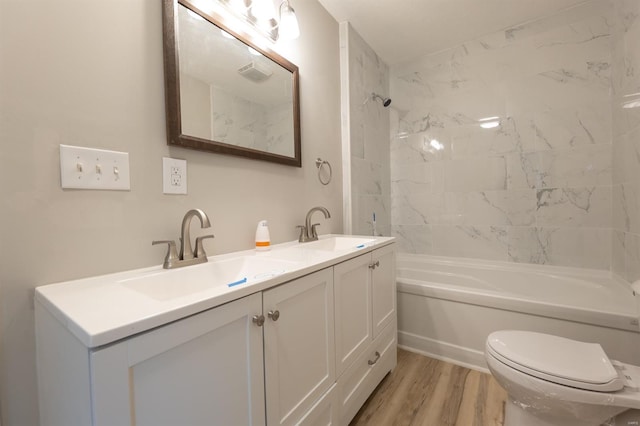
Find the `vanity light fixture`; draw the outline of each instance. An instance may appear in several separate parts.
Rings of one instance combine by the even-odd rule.
[[[291,6],[289,0],[285,0],[280,4],[279,13],[280,11],[279,30],[279,38],[283,40],[290,40],[297,39],[300,33],[298,21],[294,10]]]
[[[247,7],[244,0],[227,0],[227,2],[230,8],[240,13],[246,14],[247,11]]]
[[[273,29],[277,29],[277,36],[278,40],[292,40],[298,38],[300,33],[297,17],[293,8],[288,0],[283,0],[280,4],[278,12],[278,18]],[[273,4],[273,0],[251,0],[250,5],[251,15],[258,20],[268,25],[273,22],[276,12]]]
[[[253,29],[273,42],[280,40],[292,40],[298,38],[300,33],[298,21],[294,10],[289,0],[282,0],[277,11],[274,5],[274,0],[217,0],[218,3],[224,5],[228,11],[245,23],[250,25]]]
[[[267,21],[274,17],[276,13],[274,5],[272,0],[252,0],[250,4],[251,12],[252,15],[259,20]]]

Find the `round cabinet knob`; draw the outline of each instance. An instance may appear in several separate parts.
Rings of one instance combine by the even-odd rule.
[[[268,313],[268,317],[272,319],[273,321],[277,321],[279,319],[280,315],[279,311],[277,310],[273,311],[269,311]]]
[[[253,323],[254,323],[258,326],[263,326],[265,319],[266,318],[262,315],[254,315],[252,319]]]

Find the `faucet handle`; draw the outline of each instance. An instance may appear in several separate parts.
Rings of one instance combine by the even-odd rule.
[[[318,239],[318,235],[316,229],[316,227],[320,225],[319,223],[316,223],[311,226],[311,231],[310,236],[312,240],[316,240]]]
[[[205,258],[205,260],[207,256],[203,245],[203,240],[209,238],[214,238],[214,235],[210,234],[212,235],[208,235],[197,237],[196,240],[195,258]]]
[[[170,269],[179,259],[177,252],[176,245],[175,241],[171,240],[161,240],[159,241],[152,241],[152,245],[163,244],[168,244],[168,250],[164,260],[163,267],[165,269]]]
[[[306,227],[302,225],[297,225],[296,228],[300,228],[299,242],[306,242]]]

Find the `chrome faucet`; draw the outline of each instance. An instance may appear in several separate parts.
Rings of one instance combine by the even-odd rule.
[[[330,218],[331,216],[329,212],[326,208],[318,206],[310,209],[306,216],[304,226],[299,225],[300,231],[299,242],[304,242],[315,241],[319,239],[317,234],[316,227],[320,224],[318,223],[311,225],[311,219],[312,215],[315,211],[319,211],[323,213],[326,219]]]
[[[170,269],[207,262],[207,256],[204,250],[203,240],[209,238],[214,238],[214,235],[207,235],[196,238],[196,246],[195,253],[192,247],[190,235],[190,228],[191,222],[194,217],[198,217],[202,228],[209,228],[211,225],[208,216],[201,209],[192,209],[187,212],[184,217],[182,222],[180,239],[181,245],[179,253],[177,252],[175,241],[171,240],[153,241],[151,245],[160,244],[168,244],[168,250],[163,265],[164,269]]]

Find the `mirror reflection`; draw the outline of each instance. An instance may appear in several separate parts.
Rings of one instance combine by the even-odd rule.
[[[167,72],[167,112],[178,117],[168,117],[170,135],[169,144],[278,162],[300,167],[299,124],[299,111],[297,95],[297,67],[274,53],[252,47],[246,38],[231,33],[220,20],[194,11],[180,3],[190,5],[188,1],[180,0],[175,9],[175,22],[171,26],[175,33],[175,45],[178,55],[165,51],[166,66],[171,67],[171,57],[176,59],[175,63],[177,78],[173,85],[170,79],[172,72]],[[172,87],[176,88],[176,99],[172,101]],[[165,17],[165,35],[169,26]]]

